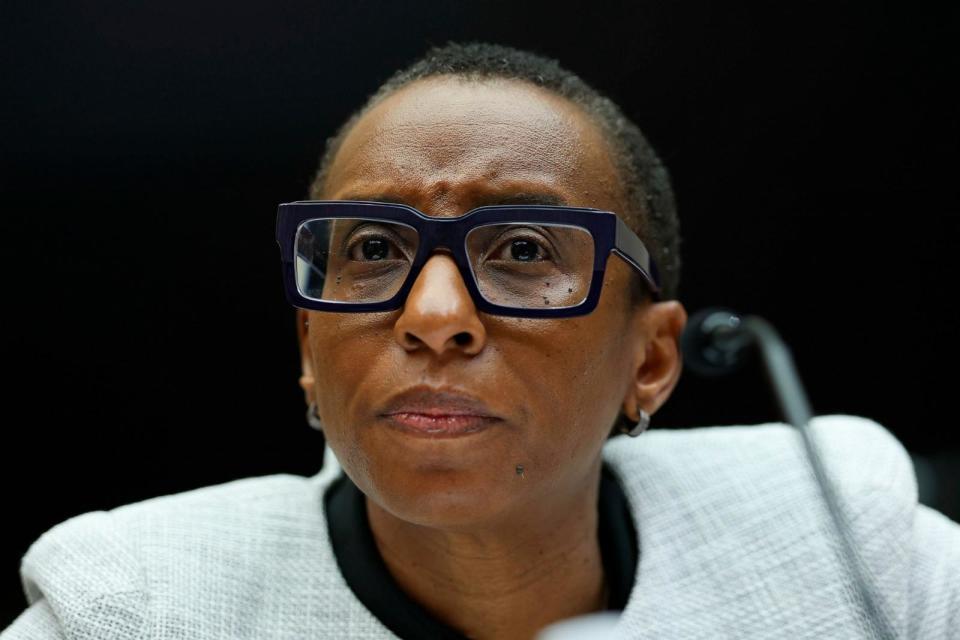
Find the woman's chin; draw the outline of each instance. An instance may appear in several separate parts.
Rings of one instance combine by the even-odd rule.
[[[504,469],[496,473],[492,468],[483,473],[465,469],[429,467],[419,467],[402,474],[395,470],[379,482],[371,478],[373,491],[366,494],[380,508],[403,521],[421,526],[452,530],[461,529],[475,531],[495,524],[514,509],[526,486],[525,480],[512,469]]]
[[[357,432],[360,436],[347,446],[356,454],[343,461],[352,468],[345,469],[360,489],[385,511],[405,521],[418,525],[444,528],[475,527],[493,523],[514,511],[529,498],[537,485],[531,471],[540,466],[523,453],[530,448],[523,431],[504,421],[499,421],[476,431],[456,435],[411,433],[388,423],[378,421]]]

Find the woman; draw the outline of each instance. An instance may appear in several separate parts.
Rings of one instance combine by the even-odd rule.
[[[551,61],[497,46],[450,46],[440,49],[390,80],[331,142],[308,202],[281,206],[277,225],[288,295],[296,306],[308,420],[323,431],[329,446],[322,472],[313,478],[282,476],[248,479],[77,517],[41,536],[24,558],[22,574],[30,606],[1,638],[459,638],[528,638],[555,621],[604,610],[622,611],[617,628],[626,638],[871,637],[874,632],[851,588],[824,510],[792,431],[781,425],[639,434],[676,386],[682,367],[677,341],[687,317],[675,294],[679,267],[676,217],[665,172],[640,134],[612,105]],[[947,637],[960,623],[960,533],[956,524],[917,504],[910,460],[892,437],[868,420],[834,415],[814,424],[866,563],[876,580],[884,619],[899,637]]]

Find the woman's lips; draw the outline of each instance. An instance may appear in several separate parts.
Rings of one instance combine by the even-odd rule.
[[[495,419],[482,416],[464,415],[432,415],[402,412],[386,415],[391,425],[401,430],[415,435],[438,436],[453,436],[464,435],[481,431],[492,425]]]
[[[476,433],[486,429],[503,420],[482,401],[468,394],[455,390],[433,388],[421,386],[412,388],[393,396],[380,413],[392,427],[409,434],[430,437],[455,437]]]

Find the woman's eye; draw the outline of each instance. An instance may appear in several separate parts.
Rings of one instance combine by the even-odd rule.
[[[490,253],[490,259],[500,261],[523,262],[535,262],[545,260],[549,258],[549,254],[543,244],[535,240],[526,238],[515,238],[505,242],[497,249]]]
[[[539,247],[533,242],[526,240],[514,240],[511,244],[510,249],[511,257],[516,260],[526,262],[538,259],[539,255]]]
[[[397,257],[397,252],[389,240],[377,237],[369,237],[356,242],[351,249],[350,254],[350,258],[354,260],[369,261],[375,261],[384,260]]]
[[[369,239],[362,242],[362,252],[365,258],[369,260],[380,260],[386,258],[388,250],[387,243],[381,239]]]

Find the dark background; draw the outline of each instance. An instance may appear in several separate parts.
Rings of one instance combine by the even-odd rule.
[[[9,2],[0,3],[0,184],[4,249],[2,480],[4,546],[0,559],[0,629],[25,606],[17,575],[19,557],[40,533],[72,515],[247,476],[277,473],[313,474],[320,466],[322,440],[304,424],[292,310],[283,298],[274,228],[276,204],[304,197],[325,139],[393,70],[415,59],[428,45],[481,38],[527,48],[556,57],[620,104],[648,135],[671,169],[680,201],[685,265],[680,297],[690,311],[717,303],[769,318],[791,344],[817,413],[863,414],[884,424],[918,457],[924,500],[958,519],[957,341],[958,105],[950,93],[958,74],[956,3],[737,2],[694,0],[610,3],[502,2],[300,2],[282,3]],[[670,403],[653,418],[658,427],[761,422],[779,418],[756,365],[734,377],[712,382],[686,375]]]

